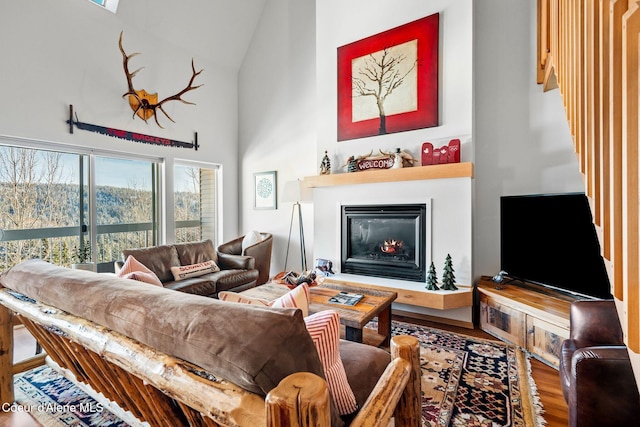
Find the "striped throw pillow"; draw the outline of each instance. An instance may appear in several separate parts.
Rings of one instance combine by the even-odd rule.
[[[291,290],[286,294],[273,301],[271,305],[272,307],[299,308],[302,310],[304,318],[309,315],[309,310],[310,292],[309,287],[305,282]]]
[[[308,330],[314,342],[322,363],[328,387],[330,392],[333,397],[340,415],[345,415],[353,413],[357,410],[357,405],[355,396],[348,381],[344,367],[340,357],[339,347],[340,335],[340,320],[338,312],[331,310],[325,310],[309,316],[304,319]]]
[[[218,299],[222,301],[232,302],[253,305],[265,306],[266,307],[270,306],[271,302],[267,300],[257,298],[253,298],[245,296],[240,293],[233,292],[229,291],[222,291],[218,293]]]
[[[304,317],[309,316],[309,308],[310,292],[307,284],[302,284],[275,300],[269,301],[257,298],[248,297],[242,294],[229,291],[222,291],[218,293],[218,298],[223,301],[231,302],[235,302],[253,305],[267,306],[283,308],[300,308]]]

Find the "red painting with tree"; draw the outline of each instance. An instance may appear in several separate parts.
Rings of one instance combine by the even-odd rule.
[[[438,59],[439,37],[439,14],[435,14],[338,48],[338,141],[438,126]]]

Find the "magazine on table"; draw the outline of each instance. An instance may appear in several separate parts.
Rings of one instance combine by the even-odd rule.
[[[351,292],[342,291],[328,299],[329,304],[330,303],[351,306],[357,305],[356,304],[365,297],[363,294],[349,293]]]

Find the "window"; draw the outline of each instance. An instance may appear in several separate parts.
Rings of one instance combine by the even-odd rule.
[[[218,226],[217,221],[217,203],[218,167],[211,165],[194,164],[186,162],[182,163],[178,162],[174,168],[174,199],[175,239],[176,243],[206,239],[216,240]]]
[[[88,0],[95,4],[101,6],[107,10],[108,10],[113,13],[116,13],[119,2],[119,0]]]
[[[81,225],[82,197],[81,182],[86,180],[86,175],[82,175],[82,165],[87,156],[43,150],[5,146],[0,146],[0,226],[3,230],[0,245],[0,269],[4,270],[24,260],[32,258],[41,258],[59,265],[70,265],[74,249],[80,245],[80,238],[86,231]]]
[[[121,258],[122,249],[153,246],[158,244],[158,193],[157,188],[158,176],[158,165],[155,161],[109,157],[105,156],[95,156],[94,172],[95,180],[95,197],[91,197],[95,206],[95,214],[89,216],[95,218],[95,226],[89,227],[96,230],[96,262],[105,264],[105,269],[110,267],[113,261]]]
[[[96,149],[80,152],[82,148],[50,143],[19,139],[9,140],[0,138],[0,271],[30,258],[41,258],[54,264],[67,266],[77,261],[73,255],[84,247],[90,248],[91,260],[97,263],[98,271],[113,271],[113,262],[122,258],[122,249],[163,244],[166,240],[180,242],[208,239],[218,242],[218,231],[221,226],[220,202],[221,186],[220,169],[218,165],[191,161],[174,161],[174,187],[173,203],[162,210],[167,198],[160,190],[164,181],[164,158],[140,157]],[[175,236],[166,233],[175,225]]]

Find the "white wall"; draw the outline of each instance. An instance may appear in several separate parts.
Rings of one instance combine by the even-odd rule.
[[[271,270],[273,274],[283,270],[290,223],[292,204],[281,201],[285,184],[316,173],[317,128],[322,125],[317,122],[316,111],[316,101],[315,0],[268,0],[239,74],[239,154],[240,158],[239,175],[241,194],[240,203],[242,215],[240,228],[242,233],[252,230],[266,231],[274,234],[274,241]],[[278,206],[276,210],[253,210],[253,173],[276,170],[278,182]],[[299,242],[296,219],[287,269],[300,269]],[[311,252],[313,241],[313,212],[306,203],[303,207],[307,251]]]
[[[332,160],[333,172],[346,172],[341,167],[350,155],[361,155],[380,149],[388,151],[399,147],[412,153],[414,157],[419,158],[422,142],[429,141],[438,147],[447,143],[453,138],[460,138],[462,142],[461,155],[463,161],[470,161],[472,157],[471,137],[472,119],[472,0],[438,0],[426,2],[417,0],[403,0],[391,2],[383,0],[361,0],[346,2],[338,0],[317,1],[317,34],[316,41],[317,63],[318,117],[318,160],[327,149]],[[439,88],[440,92],[440,125],[436,127],[345,141],[337,142],[337,48],[344,45],[427,16],[440,12]]]
[[[119,14],[115,15],[85,1],[54,2],[43,0],[5,1],[0,3],[0,100],[0,135],[47,141],[165,158],[168,170],[173,168],[173,159],[199,160],[221,164],[224,172],[224,224],[223,237],[236,237],[238,227],[237,178],[237,75],[233,69],[194,54],[148,32],[135,18],[144,16],[146,3],[121,2]],[[117,41],[120,31],[124,31],[124,46],[127,53],[142,52],[131,60],[131,71],[142,66],[146,67],[133,79],[135,88],[159,93],[160,100],[183,89],[191,76],[191,60],[194,56],[196,69],[205,68],[195,83],[205,85],[186,94],[183,98],[197,104],[192,106],[173,101],[166,105],[166,110],[177,123],[171,123],[162,114],[159,120],[165,129],[159,128],[152,119],[147,125],[138,118],[134,119],[127,101],[120,96],[128,89]],[[162,147],[121,140],[76,129],[74,135],[70,134],[66,123],[69,103],[73,105],[80,121],[188,142],[192,141],[197,130],[201,147],[199,151],[182,148]]]
[[[474,2],[474,137],[475,159],[474,252],[474,276],[494,275],[500,268],[500,217],[499,204],[501,195],[509,195],[585,191],[559,91],[542,92],[541,86],[536,83],[536,2],[527,0],[482,0]]]
[[[242,229],[267,229],[276,233],[274,272],[282,269],[289,223],[290,204],[281,204],[277,212],[253,211],[250,180],[252,172],[278,169],[280,182],[318,173],[318,166],[325,148],[330,153],[334,172],[339,172],[347,157],[379,149],[407,148],[415,154],[422,141],[445,142],[454,136],[463,139],[462,160],[474,162],[475,176],[472,186],[472,233],[462,245],[472,244],[471,281],[484,274],[494,274],[499,268],[499,199],[501,195],[550,192],[583,191],[582,181],[558,90],[544,93],[535,81],[536,3],[528,0],[444,0],[425,2],[416,0],[384,1],[353,1],[325,0],[314,3],[279,0],[268,0],[262,20],[240,73],[240,138],[242,186]],[[340,142],[336,138],[336,71],[337,47],[437,12],[441,13],[440,83],[441,94],[440,127]],[[308,247],[314,247],[314,256],[325,256],[325,244],[318,242],[331,232],[315,202],[313,207],[316,217],[314,232],[309,231],[311,205],[304,205]],[[365,199],[367,185],[343,188]],[[273,56],[278,70],[261,65]],[[322,190],[315,190],[322,200],[335,197]],[[443,227],[447,228],[458,219],[453,216]],[[313,76],[317,85],[312,89],[313,81],[299,76]],[[417,191],[410,184],[403,191]],[[310,44],[315,39],[315,50]]]
[[[438,145],[458,136],[463,142],[462,161],[471,161],[472,76],[471,1],[450,0],[425,3],[413,0],[392,3],[383,1],[359,1],[346,3],[338,1],[300,1],[268,0],[239,75],[241,184],[242,192],[242,232],[254,229],[270,231],[275,234],[272,274],[283,269],[290,221],[291,204],[280,202],[276,211],[253,211],[252,173],[267,170],[277,170],[280,191],[286,182],[318,173],[320,159],[326,148],[332,156],[333,172],[345,172],[339,168],[350,154],[363,154],[373,149],[389,150],[400,146],[418,157],[422,142],[429,140]],[[336,53],[339,46],[436,12],[441,12],[440,84],[444,95],[441,100],[441,127],[338,143],[336,136]],[[336,260],[334,249],[337,229],[335,222],[336,197],[357,193],[361,199],[379,199],[379,190],[361,186],[339,190],[339,194],[316,190],[313,205],[303,204],[308,262],[319,256]],[[462,184],[461,194],[445,196],[435,202],[436,210],[433,216],[438,234],[445,234],[453,228],[451,224],[463,223],[464,237],[451,245],[436,245],[435,253],[444,260],[448,249],[460,262],[457,271],[463,281],[471,283],[471,185]],[[414,184],[405,185],[404,191],[420,194],[425,198],[445,194],[441,184]],[[294,222],[294,230],[287,268],[299,268],[298,239]],[[458,214],[455,221],[446,220],[445,206],[457,207]]]
[[[331,155],[333,173],[347,173],[342,167],[350,155],[362,155],[374,150],[393,151],[397,146],[419,159],[423,141],[430,141],[437,147],[448,143],[450,139],[460,138],[462,142],[461,155],[462,161],[472,161],[472,1],[444,0],[425,2],[409,0],[391,2],[380,0],[343,2],[336,0],[317,2],[317,60],[318,116],[319,120],[317,158],[321,158],[325,149]],[[337,125],[337,48],[344,45],[430,15],[440,13],[439,86],[440,121],[439,126],[411,131],[338,142],[336,133]],[[472,187],[470,179],[455,179],[376,184],[338,187],[326,187],[314,190],[315,239],[314,256],[333,260],[339,271],[340,257],[340,237],[339,202],[346,204],[371,203],[406,203],[427,202],[431,213],[430,229],[427,235],[431,257],[427,262],[433,261],[440,277],[447,254],[451,254],[457,283],[472,285]],[[422,313],[471,322],[471,308],[446,312],[419,309]],[[386,280],[386,283],[412,289],[422,289],[426,286],[420,283],[394,282]]]
[[[277,211],[253,211],[252,173],[277,169],[280,191],[286,182],[317,173],[323,149],[329,150],[335,172],[350,154],[365,154],[371,149],[414,148],[427,139],[437,143],[458,135],[463,139],[462,159],[474,162],[473,249],[472,277],[494,273],[499,267],[499,196],[508,194],[579,191],[583,188],[558,90],[546,93],[535,83],[536,3],[529,0],[442,0],[354,1],[268,0],[239,74],[214,54],[201,57],[150,27],[155,24],[147,19],[150,2],[122,2],[116,16],[84,1],[49,2],[42,0],[0,2],[0,135],[5,135],[164,157],[170,167],[175,158],[213,162],[224,165],[224,238],[255,228],[275,233],[273,272],[282,270],[292,204],[279,202]],[[441,127],[337,143],[336,134],[336,48],[342,45],[436,12],[441,12]],[[180,90],[189,78],[192,56],[197,67],[206,69],[198,79],[204,86],[184,96],[198,105],[168,104],[168,113],[177,121],[164,129],[131,118],[131,111],[121,96],[127,88],[116,38],[122,29],[126,51],[143,53],[132,59],[132,65],[146,66],[135,79],[136,87],[158,92],[162,97]],[[199,151],[160,147],[124,141],[77,130],[70,136],[66,123],[69,104],[73,104],[82,121],[190,142],[196,130],[202,147]],[[308,250],[325,230],[313,228],[313,207],[304,205]],[[197,30],[182,22],[182,28],[203,43]],[[231,36],[223,43],[235,43]],[[210,40],[212,47],[222,41]]]

